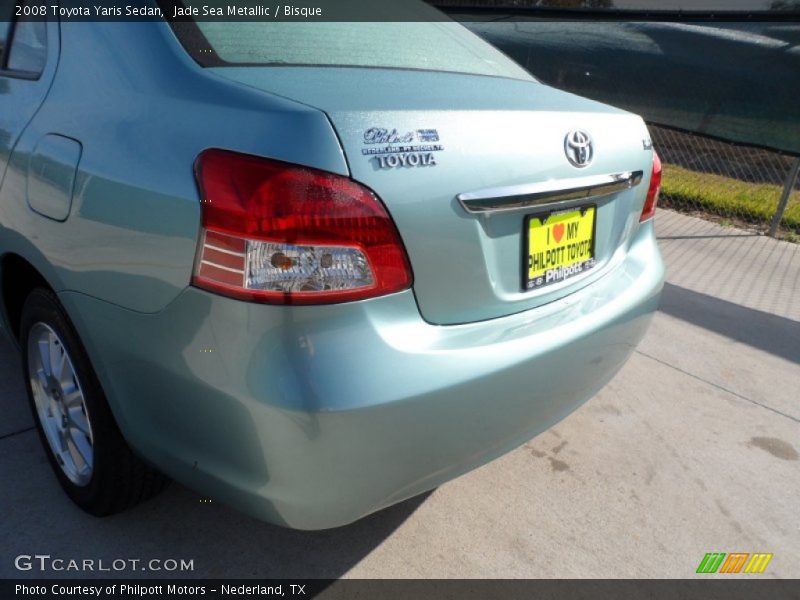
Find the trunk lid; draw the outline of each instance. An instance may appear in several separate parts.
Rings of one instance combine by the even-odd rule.
[[[226,67],[213,69],[220,75],[324,110],[339,135],[353,178],[374,190],[387,206],[406,245],[414,275],[414,290],[422,316],[434,324],[456,324],[484,320],[519,312],[562,298],[603,276],[624,258],[646,196],[652,161],[646,126],[638,116],[529,81],[450,73],[393,69],[286,67]],[[640,172],[643,176],[636,184],[590,200],[574,200],[556,206],[560,209],[595,205],[594,267],[571,278],[530,290],[524,288],[527,216],[549,212],[556,205],[470,213],[460,199],[514,195],[530,190],[573,188],[614,175]],[[565,149],[565,136],[576,129],[591,134],[594,155],[590,164],[580,169],[569,163]],[[313,140],[291,139],[286,144],[313,144]]]

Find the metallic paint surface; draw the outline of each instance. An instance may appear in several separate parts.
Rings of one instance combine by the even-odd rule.
[[[511,449],[556,423],[597,392],[622,366],[643,335],[656,307],[663,279],[663,267],[650,222],[640,227],[625,261],[597,283],[550,305],[499,319],[458,326],[434,326],[421,319],[411,291],[357,303],[316,307],[282,307],[248,304],[188,288],[160,314],[144,315],[72,291],[60,295],[85,340],[125,436],[140,453],[175,479],[260,518],[300,529],[321,529],[345,524],[383,507],[432,488]]]
[[[664,274],[651,223],[637,223],[648,182],[598,203],[598,240],[604,266],[566,286],[526,295],[519,290],[520,223],[514,214],[481,218],[465,214],[456,194],[495,185],[515,185],[573,174],[563,158],[539,147],[547,139],[563,141],[563,110],[578,118],[572,125],[590,128],[599,147],[588,174],[650,168],[638,137],[646,131],[637,117],[535,84],[487,77],[359,70],[254,69],[257,82],[202,69],[187,57],[165,24],[65,23],[60,26],[60,44],[52,46],[46,73],[53,81],[22,94],[0,82],[0,106],[31,97],[40,89],[40,107],[18,112],[19,122],[8,126],[7,112],[0,114],[0,157],[11,157],[0,191],[0,256],[17,255],[28,261],[56,291],[84,342],[115,416],[131,447],[176,480],[257,516],[295,528],[316,529],[342,525],[404,498],[434,487],[513,448],[563,418],[614,376],[643,334],[655,309]],[[377,190],[396,221],[414,265],[414,289],[367,301],[315,307],[279,307],[245,303],[189,288],[200,220],[200,201],[191,166],[202,149],[215,146],[349,175]],[[79,140],[83,149],[72,198],[72,212],[62,224],[32,212],[24,197],[30,153],[50,133]],[[379,178],[367,162],[360,162],[359,139],[365,123],[391,121],[391,127],[438,126],[451,153],[439,167],[408,172],[384,171]],[[480,264],[485,275],[469,281],[466,277]],[[58,41],[59,28],[48,22],[48,35]],[[412,86],[405,100],[397,92]]]
[[[374,189],[386,204],[404,240],[414,272],[414,288],[423,317],[434,324],[455,324],[507,315],[545,304],[593,282],[613,267],[627,248],[646,197],[652,166],[652,151],[643,151],[642,140],[649,137],[646,126],[638,116],[530,81],[434,72],[347,68],[315,68],[289,67],[267,68],[226,67],[213,70],[223,77],[315,106],[329,115],[345,150],[352,177]],[[522,222],[519,214],[469,215],[455,198],[460,194],[490,187],[511,186],[640,170],[646,174],[640,185],[597,202],[596,254],[599,266],[581,276],[532,292],[522,291],[520,269]],[[381,126],[402,133],[423,128],[436,128],[444,150],[436,153],[436,167],[382,170],[363,153],[365,130]],[[565,134],[577,127],[590,131],[596,146],[592,165],[579,169],[570,165],[563,151]]]

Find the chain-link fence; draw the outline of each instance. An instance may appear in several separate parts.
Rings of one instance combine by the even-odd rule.
[[[740,226],[772,234],[793,241],[800,241],[800,179],[797,175],[800,157],[793,156],[757,147],[734,144],[683,131],[649,124],[654,144],[664,164],[664,170],[660,205],[716,220],[725,225]]]
[[[778,19],[755,23],[744,17],[738,22],[715,22],[709,18],[687,22],[688,15],[708,9],[709,3],[697,2],[684,14],[672,14],[663,21],[650,18],[677,4],[610,0],[426,0],[462,20],[465,25],[519,63],[543,83],[640,114],[651,126],[653,141],[665,164],[661,205],[730,225],[741,227],[800,242],[800,149],[797,124],[800,117],[800,78],[794,76],[800,66],[798,55],[783,50],[797,46],[800,24]],[[797,1],[760,3],[758,10],[797,10]],[[648,18],[630,19],[637,8],[645,10]],[[619,78],[620,67],[628,76]],[[742,5],[731,10],[748,10]]]

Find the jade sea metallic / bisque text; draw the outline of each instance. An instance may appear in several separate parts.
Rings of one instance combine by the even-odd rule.
[[[284,17],[323,17],[323,10],[319,7],[300,7],[289,4],[285,5],[280,4],[273,6],[260,5],[252,6],[241,6],[233,4],[223,6],[213,6],[209,5],[195,6],[174,6],[171,18],[190,17],[271,17],[277,18]]]

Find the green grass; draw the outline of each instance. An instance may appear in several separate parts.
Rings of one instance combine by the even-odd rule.
[[[785,241],[796,243],[800,243],[800,234],[796,233],[793,231],[787,231],[780,237]]]
[[[753,223],[770,223],[776,209],[782,190],[782,186],[769,184],[750,183],[722,176],[693,171],[671,164],[664,164],[662,187],[662,205],[679,209],[697,210],[720,216]],[[800,192],[794,190],[784,215],[782,226],[786,229],[800,233]]]

